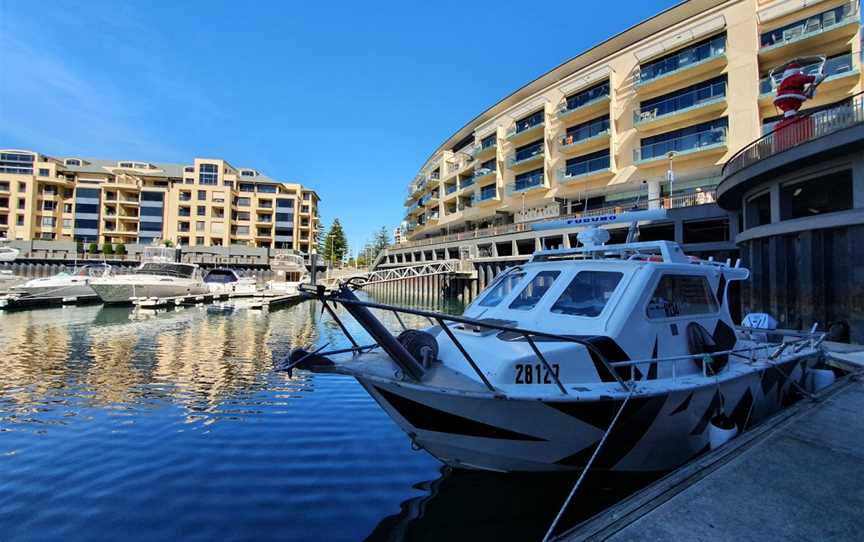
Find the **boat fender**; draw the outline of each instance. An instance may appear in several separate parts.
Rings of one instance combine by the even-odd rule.
[[[415,359],[420,361],[424,368],[428,369],[433,361],[437,360],[439,351],[438,343],[434,336],[429,333],[419,330],[405,330],[396,338],[402,345]]]
[[[834,383],[836,379],[836,376],[829,366],[821,365],[808,370],[807,387],[811,393],[816,393],[828,387]]]
[[[282,365],[286,367],[290,366],[305,356],[308,356],[297,365],[295,365],[291,368],[313,371],[327,367],[331,367],[335,365],[331,360],[318,354],[312,353],[300,348],[295,348],[290,353],[287,360]]]
[[[709,425],[708,432],[710,449],[715,449],[733,439],[738,433],[738,428],[736,422],[721,412],[712,418]]]

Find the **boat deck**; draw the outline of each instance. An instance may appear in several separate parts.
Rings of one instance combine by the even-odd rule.
[[[864,380],[859,373],[842,378],[815,401],[805,399],[719,449],[709,453],[608,509],[559,538],[564,541],[591,540],[857,540],[864,526],[864,487],[861,471],[864,455]],[[864,368],[864,352],[842,352],[848,366]]]

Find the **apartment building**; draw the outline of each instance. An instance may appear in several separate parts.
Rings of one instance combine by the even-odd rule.
[[[438,147],[409,184],[406,201],[407,241],[437,238],[444,235],[603,209],[626,209],[646,202],[652,207],[712,203],[723,163],[741,148],[770,130],[779,117],[772,102],[773,92],[768,73],[791,58],[822,55],[826,62],[810,61],[805,68],[812,73],[822,65],[826,78],[806,108],[811,110],[835,106],[861,91],[860,15],[857,2],[825,0],[690,0],[675,6],[607,40],[536,79],[477,116]]]
[[[319,198],[315,191],[298,184],[277,181],[253,169],[235,167],[223,159],[196,158],[189,164],[170,164],[128,160],[99,160],[76,157],[57,158],[27,150],[0,150],[0,238],[27,240],[73,240],[102,243],[148,244],[157,239],[169,240],[184,246],[222,246],[234,244],[309,252],[316,247]]]

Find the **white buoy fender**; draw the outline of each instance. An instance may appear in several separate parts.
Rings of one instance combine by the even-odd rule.
[[[708,432],[710,449],[716,449],[737,436],[738,432],[738,428],[734,421],[723,414],[712,417],[708,427]]]

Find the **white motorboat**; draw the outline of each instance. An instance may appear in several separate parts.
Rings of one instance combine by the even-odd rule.
[[[0,263],[7,262],[11,262],[15,260],[18,256],[20,254],[20,250],[16,248],[8,246],[4,244],[5,245],[0,245]]]
[[[300,254],[290,251],[279,251],[274,253],[270,263],[271,270],[275,272],[275,278],[267,283],[267,289],[284,294],[293,294],[297,293],[299,285],[307,279],[307,271],[304,257]]]
[[[413,443],[452,467],[500,471],[584,470],[597,450],[591,469],[622,474],[668,472],[708,449],[724,431],[743,430],[786,405],[817,361],[820,340],[811,334],[787,336],[782,344],[760,342],[732,324],[727,297],[729,283],[747,279],[750,271],[728,262],[704,261],[686,256],[676,243],[665,241],[606,245],[606,230],[590,229],[580,233],[581,248],[539,251],[525,264],[515,266],[498,276],[459,317],[363,301],[351,291],[358,283],[352,279],[330,294],[321,286],[302,288],[309,298],[319,300],[338,323],[339,317],[330,304],[341,304],[376,342],[363,346],[349,335],[353,347],[329,352],[295,350],[281,367],[352,375],[407,434]],[[408,330],[394,337],[371,310],[422,316],[438,324],[422,330]]]
[[[11,288],[10,294],[17,296],[36,297],[58,297],[65,298],[89,296],[96,294],[89,284],[97,278],[102,277],[109,273],[111,268],[106,264],[88,264],[69,272],[63,272],[50,277],[32,279],[23,284]]]
[[[208,290],[201,277],[200,269],[197,265],[177,262],[177,249],[166,247],[146,247],[140,266],[129,274],[114,274],[93,280],[90,285],[104,303],[131,303],[134,297],[168,297],[206,294]]]
[[[257,290],[257,284],[254,277],[240,277],[235,270],[224,268],[214,268],[207,272],[203,280],[207,287],[209,292],[219,294],[225,293],[246,294],[254,294]]]
[[[17,276],[10,270],[0,270],[0,294],[6,294],[10,289],[27,281],[26,278]]]

